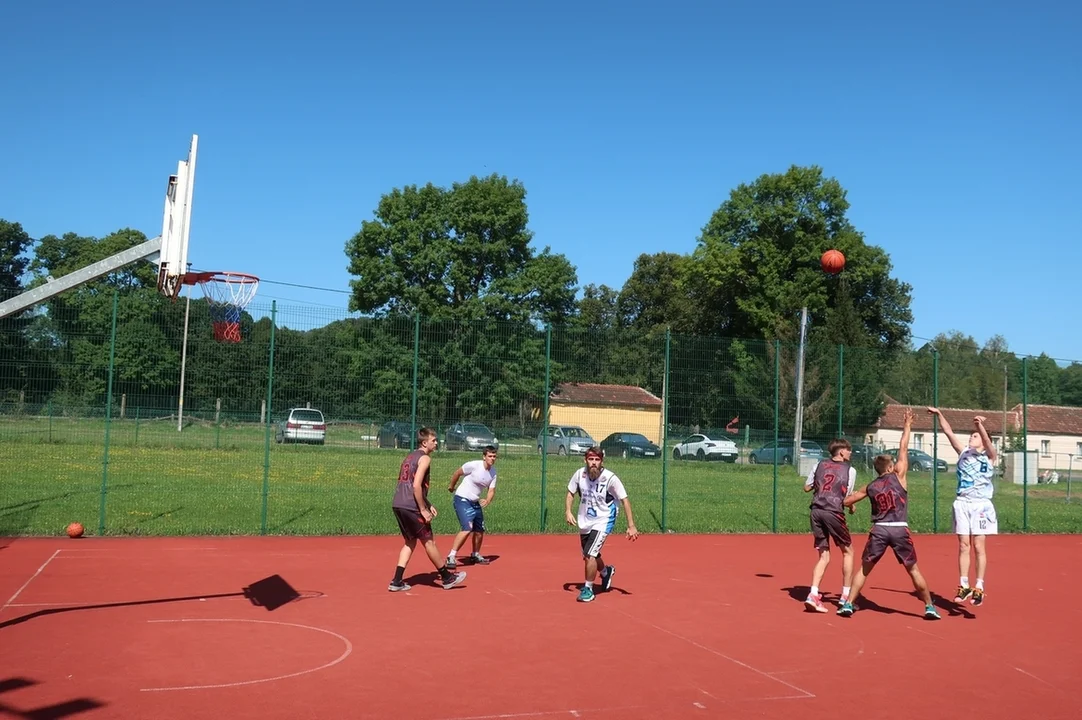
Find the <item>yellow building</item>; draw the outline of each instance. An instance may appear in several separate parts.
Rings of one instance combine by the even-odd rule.
[[[640,433],[656,444],[661,443],[662,400],[642,387],[585,383],[562,383],[550,395],[550,425],[578,426],[586,430],[598,444],[613,432]]]

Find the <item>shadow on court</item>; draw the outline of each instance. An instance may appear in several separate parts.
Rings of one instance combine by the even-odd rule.
[[[278,574],[262,579],[242,588],[239,592],[198,595],[73,606],[48,608],[32,612],[0,623],[0,629],[19,624],[38,618],[46,616],[106,608],[128,607],[242,597],[248,599],[253,606],[273,611],[285,605],[299,600],[323,596],[322,592],[299,592]]]
[[[77,714],[105,707],[105,702],[90,698],[79,698],[46,706],[34,708],[21,708],[15,699],[4,698],[0,703],[0,715],[28,720],[61,720]],[[13,677],[0,680],[0,694],[13,693],[19,690],[40,685],[38,681],[20,677]]]
[[[933,603],[936,607],[952,616],[959,616],[968,619],[975,619],[976,616],[962,605],[955,604],[953,600],[945,598],[933,592],[931,594]],[[919,597],[915,591],[911,590],[908,591],[902,590],[882,588],[875,588],[876,591],[889,592],[909,595],[919,601]]]
[[[614,585],[607,591],[601,590],[599,586],[595,584],[595,594],[605,594],[618,593],[622,595],[632,595],[633,593],[624,589]],[[586,582],[568,582],[563,584],[563,589],[565,592],[580,593]]]

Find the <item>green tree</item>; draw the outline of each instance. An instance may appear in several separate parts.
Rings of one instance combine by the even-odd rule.
[[[524,186],[495,175],[486,178],[473,177],[446,190],[430,184],[396,189],[382,197],[375,211],[375,220],[363,221],[360,231],[345,244],[349,272],[356,277],[351,283],[350,309],[373,314],[419,314],[432,319],[468,319],[483,318],[528,321],[561,322],[574,311],[575,270],[564,256],[551,253],[547,247],[538,254],[530,246],[533,235],[529,228]]]

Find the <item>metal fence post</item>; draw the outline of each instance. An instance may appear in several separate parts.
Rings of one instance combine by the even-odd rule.
[[[939,430],[938,415],[933,417],[933,454],[932,473],[933,495],[933,533],[938,532],[938,440]],[[939,404],[938,393],[938,380],[939,354],[938,350],[933,350],[933,406],[937,408]],[[903,449],[899,449],[900,454]]]
[[[110,348],[108,373],[106,411],[105,418],[104,449],[102,479],[100,491],[99,517],[98,532],[99,536],[104,534],[105,524],[109,458],[111,417],[111,411],[115,358],[117,318],[118,308],[118,291],[114,291],[112,312]]]
[[[664,534],[668,529],[667,518],[667,466],[668,454],[667,450],[668,428],[669,423],[668,418],[669,392],[663,393],[661,450],[662,454],[662,492],[661,529]],[[670,375],[671,328],[666,328],[665,345],[664,373],[663,388],[671,388]]]
[[[837,438],[843,438],[843,417],[844,395],[844,344],[839,344],[838,349],[838,411]]]
[[[772,523],[772,532],[777,533],[778,497],[778,464],[777,451],[779,439],[780,407],[780,340],[775,340],[774,395],[774,443],[773,476]],[[794,455],[799,455],[799,450],[795,448]]]
[[[411,430],[410,451],[416,449],[417,423],[418,387],[419,365],[420,316],[418,311],[414,317],[413,370],[412,401],[411,418]]]
[[[261,511],[261,535],[266,535],[269,497],[270,441],[272,422],[272,404],[276,319],[276,301],[272,299],[270,345],[269,352],[268,379],[266,395],[266,404],[264,464]]]
[[[1028,531],[1028,457],[1029,453],[1028,442],[1028,357],[1022,357],[1022,375],[1023,435],[1023,531]]]
[[[547,431],[549,420],[549,403],[551,376],[551,341],[552,337],[551,324],[546,323],[546,351],[545,374],[543,394],[543,413],[540,440],[541,458],[540,510],[539,514],[540,522],[539,531],[544,532],[546,524],[547,508],[546,490],[547,476],[547,456],[548,436]]]

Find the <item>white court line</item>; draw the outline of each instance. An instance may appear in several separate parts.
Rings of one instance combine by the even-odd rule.
[[[621,610],[616,610],[631,619],[651,627],[659,631],[688,643],[695,647],[711,653],[735,664],[787,687],[801,694],[794,696],[780,696],[768,698],[760,698],[763,700],[782,699],[815,698],[814,694],[795,685],[756,668],[748,664],[726,655],[719,651],[649,622],[635,617]]]
[[[332,631],[321,628],[300,624],[276,621],[247,619],[236,619],[220,618],[216,619],[190,618],[182,619],[149,620],[150,623],[223,622],[243,622],[284,626],[302,628],[330,635],[342,641],[345,646],[345,651],[336,659],[318,667],[296,672],[268,678],[228,683],[201,685],[168,687],[140,688],[142,692],[209,689],[235,687],[270,682],[299,676],[312,673],[329,668],[342,662],[351,654],[353,647],[351,642],[345,637]]]
[[[946,640],[943,637],[911,626],[906,626],[907,628],[916,632],[921,633],[934,638],[941,640]]]
[[[58,556],[61,550],[57,549],[37,570],[8,600],[3,606],[0,606],[0,612],[11,606],[18,597],[34,579],[38,577],[52,560]]]
[[[1014,669],[1019,672],[1051,687],[1055,689],[1059,690],[1059,688],[1055,686],[1041,678],[1018,667],[1014,667]]]
[[[641,708],[642,706],[626,706],[603,708],[580,709],[507,713],[480,715],[446,718],[442,720],[494,720],[522,718],[547,717],[551,716],[568,715],[572,717],[581,717],[581,713],[610,712]]]

